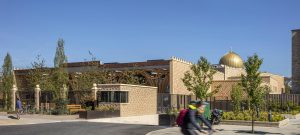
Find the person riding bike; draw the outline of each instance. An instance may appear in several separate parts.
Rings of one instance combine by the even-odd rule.
[[[197,132],[196,134],[195,129],[201,132],[204,132],[202,128],[200,127],[198,121],[197,123],[197,119],[201,120],[202,121],[208,126],[210,130],[209,131],[210,135],[212,133],[212,129],[210,123],[201,115],[199,115],[199,107],[201,107],[202,103],[201,101],[192,101],[188,107],[188,111],[184,117],[183,119],[183,123],[181,127],[181,132],[185,135],[197,135]]]
[[[203,123],[211,130],[216,131],[212,129],[212,123],[210,123],[208,119],[204,116],[205,111],[207,111],[206,109],[205,109],[208,104],[207,102],[199,101],[198,101],[200,105],[198,109],[197,117],[196,115],[198,122],[199,120],[202,126],[203,124]],[[209,111],[211,110],[207,110]]]

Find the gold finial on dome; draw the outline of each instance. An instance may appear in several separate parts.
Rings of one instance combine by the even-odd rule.
[[[225,65],[231,67],[238,68],[242,68],[244,67],[242,58],[237,54],[231,50],[220,59],[219,64]]]

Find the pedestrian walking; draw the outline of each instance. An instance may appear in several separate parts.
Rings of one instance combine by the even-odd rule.
[[[19,97],[17,97],[16,106],[16,113],[18,121],[20,118],[20,114],[22,110],[22,104]]]

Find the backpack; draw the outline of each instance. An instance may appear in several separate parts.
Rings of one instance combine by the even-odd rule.
[[[176,120],[176,124],[179,126],[182,126],[183,124],[184,118],[188,111],[188,109],[185,109],[181,110]]]

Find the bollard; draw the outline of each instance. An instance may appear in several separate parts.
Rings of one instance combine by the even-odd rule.
[[[268,115],[268,121],[271,122],[272,120],[272,114],[271,110],[269,110]]]
[[[260,109],[258,108],[256,109],[257,117],[258,118],[260,118]]]

